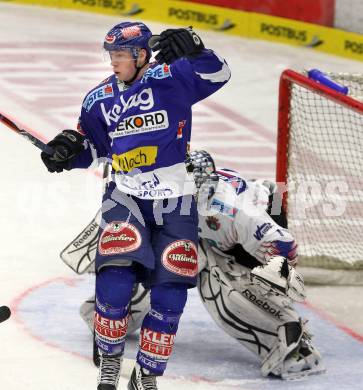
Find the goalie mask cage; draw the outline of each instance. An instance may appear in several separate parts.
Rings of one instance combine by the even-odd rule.
[[[284,188],[283,205],[288,217],[288,226],[298,244],[301,269],[307,282],[323,284],[363,284],[363,104],[361,100],[363,96],[363,75],[327,73],[330,79],[350,88],[347,96],[310,79],[304,75],[287,69],[282,74],[280,80],[276,180]]]

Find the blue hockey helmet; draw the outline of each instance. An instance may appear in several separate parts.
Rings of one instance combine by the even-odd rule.
[[[113,51],[117,51],[126,49],[130,49],[134,59],[136,59],[138,54],[138,49],[145,49],[147,53],[147,59],[150,59],[151,55],[151,50],[148,45],[148,42],[152,34],[150,30],[144,23],[140,22],[123,22],[114,26],[107,34],[104,41],[103,47],[107,52]]]

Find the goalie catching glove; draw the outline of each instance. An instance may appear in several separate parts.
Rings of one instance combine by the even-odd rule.
[[[149,41],[149,47],[154,51],[159,51],[155,58],[157,62],[161,64],[165,63],[169,65],[178,59],[184,57],[190,58],[199,54],[204,48],[204,44],[198,35],[193,31],[192,26],[188,28],[170,29],[165,30],[159,35],[153,35]]]
[[[295,268],[288,264],[287,258],[280,256],[275,256],[270,258],[265,265],[255,267],[251,271],[251,280],[255,283],[266,289],[275,291],[277,293],[286,295],[296,302],[303,302],[306,297],[304,281],[301,275],[297,272]]]
[[[74,130],[64,130],[59,134],[51,141],[47,145],[51,147],[55,152],[51,155],[47,154],[44,152],[41,153],[41,157],[43,162],[46,166],[49,172],[53,173],[54,172],[60,173],[65,169],[70,171],[72,160],[84,149],[84,145],[85,137],[81,134]]]

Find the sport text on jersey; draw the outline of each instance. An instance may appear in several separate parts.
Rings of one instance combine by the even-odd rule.
[[[105,106],[102,102],[100,106],[102,113],[108,126],[111,126],[112,122],[117,124],[121,116],[124,113],[129,109],[133,107],[139,107],[140,110],[145,111],[151,109],[154,105],[154,100],[153,93],[151,88],[146,88],[139,93],[132,95],[126,100],[122,94],[120,98],[121,105],[116,104],[109,110],[107,112]]]

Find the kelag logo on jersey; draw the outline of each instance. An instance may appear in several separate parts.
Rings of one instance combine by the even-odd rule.
[[[122,113],[124,113],[129,109],[133,107],[139,107],[143,111],[149,110],[154,106],[154,102],[153,93],[151,88],[146,88],[139,93],[132,95],[126,100],[123,94],[120,97],[121,106],[116,104],[107,112],[105,106],[102,102],[101,105],[101,110],[108,126],[110,126],[112,122],[117,123],[120,118]]]
[[[121,171],[125,172],[129,172],[133,169],[143,166],[149,166],[155,163],[157,154],[158,148],[157,146],[143,146],[130,150],[127,152],[119,155],[113,154],[111,159],[113,159],[112,164],[113,169],[117,172]]]
[[[114,132],[110,134],[111,138],[122,137],[137,134],[156,131],[165,129],[169,127],[168,116],[165,110],[155,112],[151,112],[146,114],[137,115],[126,118],[122,121],[119,124]]]
[[[145,82],[149,79],[147,78],[162,79],[172,77],[170,70],[170,67],[166,64],[162,65],[158,65],[152,68],[149,68],[145,73],[141,81],[143,83]]]
[[[93,91],[86,97],[84,102],[82,106],[86,109],[87,113],[91,109],[93,105],[96,101],[104,99],[108,97],[113,97],[114,95],[112,84],[107,84],[100,87]]]
[[[133,107],[138,107],[139,105],[140,110],[144,110],[143,111],[151,109],[154,105],[154,101],[152,89],[151,88],[147,88],[143,90],[138,94],[131,95],[127,100],[124,99],[124,95],[120,95],[120,100],[123,106],[122,113],[126,112],[129,109]]]

